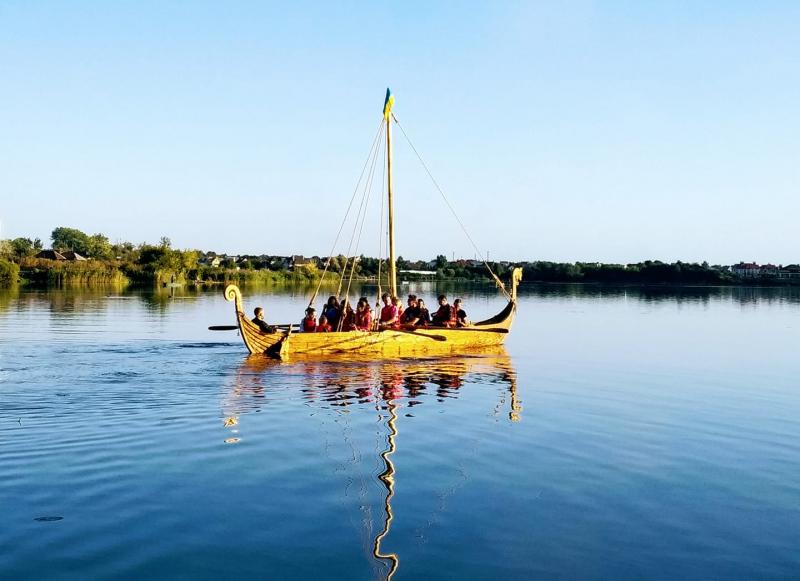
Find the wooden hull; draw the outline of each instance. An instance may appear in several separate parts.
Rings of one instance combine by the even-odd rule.
[[[240,291],[236,285],[228,285],[224,292],[227,300],[234,302],[238,326],[245,345],[250,353],[265,354],[284,359],[293,356],[324,356],[348,354],[381,357],[402,357],[412,355],[438,355],[459,354],[466,351],[502,345],[509,333],[516,313],[516,286],[520,276],[516,273],[512,280],[512,297],[505,308],[496,316],[465,328],[452,329],[435,327],[406,330],[360,331],[323,333],[308,333],[296,332],[291,328],[273,333],[263,333],[244,313]]]

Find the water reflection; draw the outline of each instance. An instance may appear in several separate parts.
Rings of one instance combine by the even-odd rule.
[[[287,377],[302,377],[301,397],[309,404],[344,412],[343,407],[352,407],[352,412],[377,413],[386,438],[382,449],[376,451],[383,470],[374,476],[384,489],[382,525],[372,539],[372,556],[383,568],[382,577],[389,581],[401,565],[398,553],[383,550],[383,542],[389,537],[394,517],[392,501],[395,494],[397,470],[392,458],[398,448],[400,432],[398,421],[402,421],[399,411],[402,407],[412,408],[430,401],[445,403],[461,397],[464,389],[488,385],[497,387],[494,414],[504,413],[511,422],[521,420],[522,405],[517,392],[517,376],[512,360],[503,347],[463,356],[429,359],[366,360],[346,357],[323,361],[310,359],[288,362],[257,355],[246,357],[235,371],[222,399],[223,426],[231,432],[225,443],[240,442],[240,416],[261,411],[270,402],[270,393],[286,390]]]

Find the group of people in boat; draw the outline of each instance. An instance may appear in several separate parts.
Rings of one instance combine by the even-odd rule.
[[[438,295],[438,309],[431,313],[422,299],[413,294],[408,295],[407,306],[404,307],[401,300],[387,292],[382,295],[383,306],[376,305],[377,316],[376,318],[367,298],[361,296],[354,310],[347,298],[341,301],[335,296],[330,296],[318,318],[315,307],[308,307],[301,322],[301,332],[371,331],[393,329],[413,330],[417,328],[437,327],[452,328],[467,327],[471,325],[463,306],[463,299],[457,298],[451,306],[445,295]],[[275,332],[276,328],[265,323],[262,308],[257,306],[253,321],[264,332]]]

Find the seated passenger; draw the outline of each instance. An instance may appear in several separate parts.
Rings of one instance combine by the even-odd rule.
[[[312,307],[308,307],[306,310],[306,317],[302,320],[301,324],[301,328],[303,332],[315,332],[317,324],[316,321],[315,309]]]
[[[390,328],[398,322],[398,315],[396,306],[392,303],[392,299],[389,293],[387,292],[382,294],[382,300],[384,305],[380,312],[379,327],[382,329]]]
[[[357,305],[355,319],[356,329],[366,331],[371,330],[372,324],[372,311],[366,297],[361,297]]]
[[[319,323],[316,327],[315,332],[319,333],[322,332],[331,332],[332,328],[328,321],[327,317],[324,314],[319,317]]]
[[[471,323],[467,317],[466,313],[462,308],[462,300],[459,298],[454,301],[453,307],[456,313],[456,323],[458,327],[466,327],[471,325]]]
[[[262,307],[256,307],[254,311],[255,316],[252,320],[253,323],[257,325],[262,332],[267,333],[273,333],[276,331],[275,327],[270,325],[264,320],[263,309]]]
[[[402,320],[404,309],[401,299],[398,297],[392,297],[392,303],[397,309],[397,317],[398,325],[394,325],[397,327]]]
[[[418,299],[419,318],[415,326],[422,327],[428,327],[431,323],[431,319],[429,311],[425,305],[424,301],[422,299]]]
[[[417,326],[420,318],[420,311],[416,295],[410,294],[408,297],[408,308],[403,313],[401,317],[401,321],[404,327],[413,328]]]
[[[344,307],[344,314],[340,331],[352,331],[356,330],[356,321],[355,312],[347,299],[342,303]]]
[[[326,304],[323,308],[322,314],[324,314],[327,318],[329,323],[333,329],[336,329],[339,321],[341,311],[338,299],[334,296],[330,296]]]
[[[440,306],[438,310],[431,316],[433,325],[444,327],[455,327],[457,319],[455,311],[452,306],[449,305],[445,295],[439,295],[438,300]]]

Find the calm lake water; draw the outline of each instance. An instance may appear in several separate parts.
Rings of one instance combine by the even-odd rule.
[[[800,290],[692,289],[650,291],[567,286],[523,287],[518,318],[503,352],[438,360],[276,362],[248,357],[235,332],[208,332],[208,324],[233,324],[232,305],[216,292],[65,291],[0,293],[0,578],[5,579],[487,579],[800,579]],[[265,306],[268,321],[295,322],[301,318],[306,292],[244,290],[246,307]],[[464,297],[470,317],[494,314],[503,304],[491,288],[448,289]],[[436,287],[411,286],[433,304]]]

